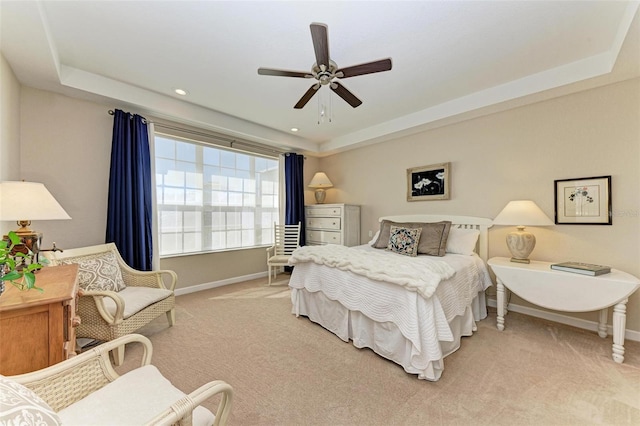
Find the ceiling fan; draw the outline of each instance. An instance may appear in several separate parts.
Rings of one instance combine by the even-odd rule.
[[[337,64],[330,59],[327,33],[328,25],[319,23],[314,23],[310,25],[312,40],[317,61],[312,65],[311,72],[290,71],[266,68],[258,68],[258,75],[264,75],[303,78],[313,78],[317,80],[297,102],[294,109],[302,109],[322,85],[327,85],[339,96],[354,108],[358,107],[363,102],[339,82],[333,80],[336,78],[340,79],[391,70],[392,66],[391,58],[384,59],[338,69]]]

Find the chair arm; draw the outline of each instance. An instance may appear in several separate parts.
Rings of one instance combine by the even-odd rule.
[[[170,270],[146,271],[140,271],[121,266],[121,269],[123,280],[127,286],[140,287],[147,287],[165,289],[174,291],[177,281],[177,275],[174,271]]]
[[[267,259],[275,254],[275,252],[276,246],[274,245],[270,247],[269,246],[266,250],[267,254]]]
[[[113,325],[120,324],[123,320],[125,304],[124,300],[114,291],[90,290],[82,290],[80,293],[80,299],[85,298],[92,297],[99,314],[106,322]],[[113,316],[106,308],[103,299],[105,296],[113,300],[116,306],[116,312]]]
[[[29,388],[48,403],[56,411],[63,409],[118,378],[119,374],[113,369],[109,356],[109,352],[120,346],[134,342],[141,343],[143,347],[142,366],[151,364],[152,346],[148,338],[138,334],[129,334],[97,346],[78,355],[46,368],[25,374],[10,376],[11,379]]]
[[[147,423],[147,425],[166,425],[181,424],[180,420],[191,415],[194,409],[208,399],[218,394],[221,394],[219,404],[216,412],[214,426],[222,426],[226,424],[231,410],[233,391],[231,386],[224,381],[218,380],[207,383],[176,402],[163,412]]]

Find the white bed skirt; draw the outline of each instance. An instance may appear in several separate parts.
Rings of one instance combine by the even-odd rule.
[[[306,316],[312,321],[319,324],[336,335],[345,342],[352,341],[354,346],[361,348],[367,347],[373,350],[377,354],[402,366],[407,373],[417,374],[418,378],[433,381],[439,380],[444,369],[444,357],[456,351],[460,346],[460,340],[462,336],[471,336],[477,329],[475,322],[487,317],[485,294],[480,292],[463,314],[455,317],[448,323],[454,337],[452,341],[439,341],[440,350],[438,356],[430,355],[431,359],[427,353],[416,354],[411,341],[405,338],[396,325],[391,322],[380,323],[372,320],[358,311],[351,311],[338,302],[328,298],[320,291],[310,292],[305,289],[291,288],[292,314]]]

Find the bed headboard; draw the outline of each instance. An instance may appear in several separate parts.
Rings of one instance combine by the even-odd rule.
[[[412,215],[404,215],[384,216],[379,218],[379,221],[386,220],[397,222],[413,222],[428,223],[433,222],[448,221],[452,222],[452,226],[467,229],[477,229],[480,233],[476,248],[476,252],[485,263],[488,259],[488,230],[493,224],[492,220],[487,218],[465,216],[443,215],[414,214]]]

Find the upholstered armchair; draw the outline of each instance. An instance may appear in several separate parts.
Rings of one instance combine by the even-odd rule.
[[[79,264],[79,285],[81,289],[77,305],[80,322],[76,330],[76,337],[93,339],[101,341],[109,341],[134,332],[161,315],[166,314],[169,326],[173,326],[175,319],[175,301],[174,290],[177,279],[175,272],[167,270],[153,271],[139,271],[131,268],[123,261],[114,243],[99,245],[53,252],[41,252],[50,262],[52,266],[64,264]],[[124,358],[124,344],[117,347],[113,354],[113,362],[120,366]]]
[[[95,425],[226,425],[231,408],[233,390],[225,381],[210,381],[187,395],[176,387],[151,364],[152,348],[151,342],[146,337],[136,334],[131,334],[100,345],[69,359],[44,369],[16,376],[0,377],[0,424]],[[144,346],[140,366],[122,374],[117,374],[109,360],[109,353],[128,343],[139,343]],[[216,415],[200,404],[212,397],[219,398]]]

